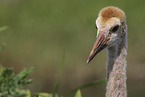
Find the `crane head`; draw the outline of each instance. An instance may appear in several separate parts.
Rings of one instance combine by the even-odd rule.
[[[97,37],[96,42],[95,42],[91,52],[88,58],[87,63],[89,63],[99,52],[108,47],[110,47],[116,44],[120,41],[121,41],[121,37],[123,34],[123,30],[122,32],[123,25],[125,22],[125,16],[124,12],[120,9],[116,7],[110,6],[111,7],[106,7],[101,10],[96,21],[97,35]]]

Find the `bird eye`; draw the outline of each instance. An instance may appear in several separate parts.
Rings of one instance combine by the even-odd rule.
[[[112,28],[112,32],[116,32],[118,30],[119,26],[120,25],[117,25]]]

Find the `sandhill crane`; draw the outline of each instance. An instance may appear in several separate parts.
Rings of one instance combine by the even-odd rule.
[[[97,54],[102,50],[105,48],[107,48],[107,63],[106,67],[107,71],[106,78],[107,82],[106,91],[106,97],[125,97],[127,96],[126,85],[126,70],[127,62],[126,64],[127,50],[127,33],[126,18],[125,13],[120,9],[116,7],[110,6],[108,7],[106,7],[101,10],[96,21],[97,33],[97,38],[96,42],[95,42],[91,52],[87,61],[88,64],[95,56]]]

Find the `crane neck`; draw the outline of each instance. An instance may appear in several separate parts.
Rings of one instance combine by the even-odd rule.
[[[125,34],[122,38],[121,42],[119,44],[112,46],[107,49],[107,67],[106,65],[107,73],[107,88],[106,97],[125,97],[127,96],[126,89],[126,70],[127,62],[126,64],[127,50],[127,35]]]

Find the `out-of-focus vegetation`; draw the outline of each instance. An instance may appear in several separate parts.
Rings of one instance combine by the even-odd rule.
[[[128,30],[128,57],[127,78],[128,97],[141,97],[145,95],[145,69],[144,71],[145,65],[145,37],[145,26],[144,28],[145,15],[144,11],[145,7],[145,1],[141,0],[89,0],[49,0],[0,0],[0,26],[6,25],[10,28],[0,33],[0,45],[6,44],[6,48],[0,52],[0,63],[8,67],[14,67],[16,72],[18,72],[24,67],[28,67],[31,65],[38,65],[38,69],[36,69],[32,75],[31,75],[34,81],[29,88],[33,91],[37,91],[52,92],[57,79],[59,75],[60,66],[59,66],[62,56],[64,49],[65,51],[65,62],[64,69],[62,74],[61,81],[59,89],[59,93],[63,95],[74,88],[84,84],[90,82],[100,79],[105,79],[105,71],[106,51],[101,52],[89,65],[86,64],[86,60],[95,40],[96,36],[95,21],[100,9],[104,7],[112,5],[120,8],[124,10],[126,14],[127,18]],[[100,85],[93,87],[89,88],[82,91],[83,97],[104,97],[105,93],[105,85]]]
[[[1,66],[0,67],[0,97],[32,97],[32,95],[30,94],[32,94],[30,90],[26,89],[21,89],[28,84],[32,83],[32,79],[29,79],[27,78],[30,74],[35,68],[37,66],[34,66],[28,69],[29,70],[24,69],[19,73],[18,74],[14,72],[12,68],[5,68]],[[96,85],[98,85],[103,83],[106,81],[95,81],[97,82],[93,82],[79,87],[73,90],[65,96],[59,96],[56,91],[58,87],[56,86],[53,93],[47,93],[43,92],[35,93],[35,97],[72,97],[76,92],[75,97],[82,97],[80,90],[81,89],[82,89]],[[59,79],[58,81],[60,81]]]
[[[19,73],[18,74],[14,73],[12,68],[3,68],[1,65],[0,70],[0,97],[31,97],[30,91],[28,90],[21,89],[22,87],[26,85],[31,83],[32,81],[32,79],[27,79],[26,81],[26,77],[31,73],[34,68],[35,67],[32,67],[28,70],[24,69]]]

